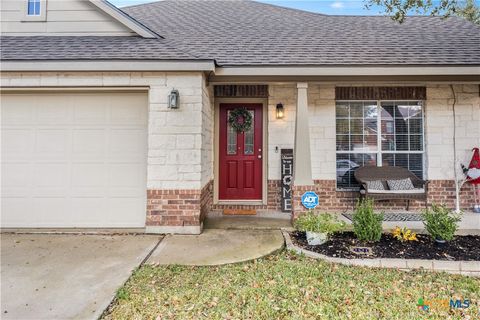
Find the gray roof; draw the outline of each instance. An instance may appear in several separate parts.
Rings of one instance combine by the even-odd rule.
[[[133,59],[178,60],[191,60],[196,58],[185,52],[170,45],[167,40],[161,39],[148,39],[137,36],[43,36],[3,36],[0,40],[2,60],[96,60],[119,59],[123,60]]]
[[[313,13],[244,0],[234,1],[189,1],[168,0],[123,8],[126,13],[163,37],[165,39],[145,39],[138,37],[20,37],[2,37],[2,59],[158,59],[162,60],[203,59],[215,60],[219,66],[272,65],[480,65],[480,27],[459,18],[442,19],[437,17],[408,17],[404,24],[398,24],[387,17],[365,16],[332,16]]]
[[[459,18],[442,19],[437,17],[408,17],[404,24],[399,24],[386,17],[364,16],[329,16],[296,10],[250,1],[185,1],[170,0],[123,8],[126,12],[169,40],[174,45],[204,58],[214,58],[218,64],[223,66],[240,65],[341,65],[358,64],[367,65],[390,64],[480,64],[480,27]]]

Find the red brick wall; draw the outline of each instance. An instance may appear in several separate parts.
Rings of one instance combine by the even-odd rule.
[[[319,196],[319,206],[320,210],[333,211],[343,211],[353,208],[358,198],[359,192],[343,191],[336,191],[336,180],[314,180],[315,186],[295,186],[293,189],[293,199],[294,217],[301,213],[307,211],[301,203],[301,197],[305,191],[314,190]],[[451,208],[455,208],[455,185],[453,180],[433,180],[429,182],[428,191],[428,203],[444,204]],[[461,191],[461,209],[471,209],[474,204],[474,199],[473,186],[466,184]],[[406,210],[406,200],[389,200],[387,201],[380,201],[376,202],[375,207],[379,209],[390,210]],[[418,210],[424,208],[424,201],[410,201],[410,210]]]
[[[213,180],[211,180],[203,187],[201,191],[200,208],[201,211],[200,216],[200,220],[203,221],[208,213],[209,212],[211,211],[213,203]]]
[[[147,213],[146,226],[196,226],[200,225],[200,206],[201,190],[147,190]]]
[[[213,202],[213,180],[208,183],[200,190],[147,190],[147,213],[146,226],[199,226],[204,219],[207,213],[211,210],[211,206]]]
[[[225,209],[253,209],[261,211],[281,211],[281,191],[280,180],[268,180],[268,205],[213,205],[213,179],[200,190],[148,190],[147,197],[147,226],[199,226],[210,210],[221,211]],[[294,216],[306,211],[301,202],[301,197],[304,192],[313,189],[319,196],[319,210],[332,211],[339,211],[352,210],[358,198],[358,192],[342,191],[336,191],[336,180],[315,180],[315,186],[297,186],[293,188],[293,200]],[[431,180],[429,186],[428,203],[444,204],[451,208],[455,207],[455,188],[453,180]],[[473,185],[465,184],[461,192],[461,209],[470,209],[474,203]],[[388,201],[379,201],[374,205],[381,210],[405,210],[406,204],[405,200],[390,200]],[[411,201],[410,210],[424,209],[424,201]]]

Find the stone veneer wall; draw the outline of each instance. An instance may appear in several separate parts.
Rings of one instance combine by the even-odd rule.
[[[176,112],[170,112],[166,125],[175,125],[169,138],[163,141],[167,144],[158,150],[156,154],[167,154],[167,161],[160,168],[163,174],[175,181],[154,190],[148,190],[153,197],[148,199],[148,205],[155,207],[147,212],[147,231],[170,233],[200,233],[203,227],[203,222],[212,205],[213,199],[213,140],[214,116],[213,96],[211,90],[206,84],[206,78],[202,75],[198,75],[193,82],[177,83],[175,88],[180,91],[180,103],[184,100],[183,95],[191,94],[195,98],[190,101],[190,105],[182,106]],[[159,197],[164,200],[156,199]]]

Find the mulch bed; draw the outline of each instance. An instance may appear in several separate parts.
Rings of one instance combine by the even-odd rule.
[[[343,258],[391,258],[424,259],[447,260],[455,261],[462,260],[467,261],[480,260],[480,236],[456,236],[455,239],[443,245],[439,245],[432,240],[428,235],[417,235],[418,241],[402,242],[394,238],[389,234],[383,234],[381,240],[375,243],[367,243],[357,240],[353,232],[348,232],[338,233],[334,235],[324,244],[315,246],[309,246],[304,232],[295,231],[290,233],[292,240],[294,244],[307,250],[322,254],[327,256]],[[366,256],[353,253],[350,249],[352,246],[371,247],[373,252],[372,255]]]

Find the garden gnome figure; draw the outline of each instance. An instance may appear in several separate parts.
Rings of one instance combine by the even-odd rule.
[[[467,177],[467,182],[468,182],[474,185],[475,199],[474,212],[480,213],[480,187],[479,189],[480,181],[480,153],[479,148],[473,148],[473,155],[468,168],[464,168],[464,171]]]

